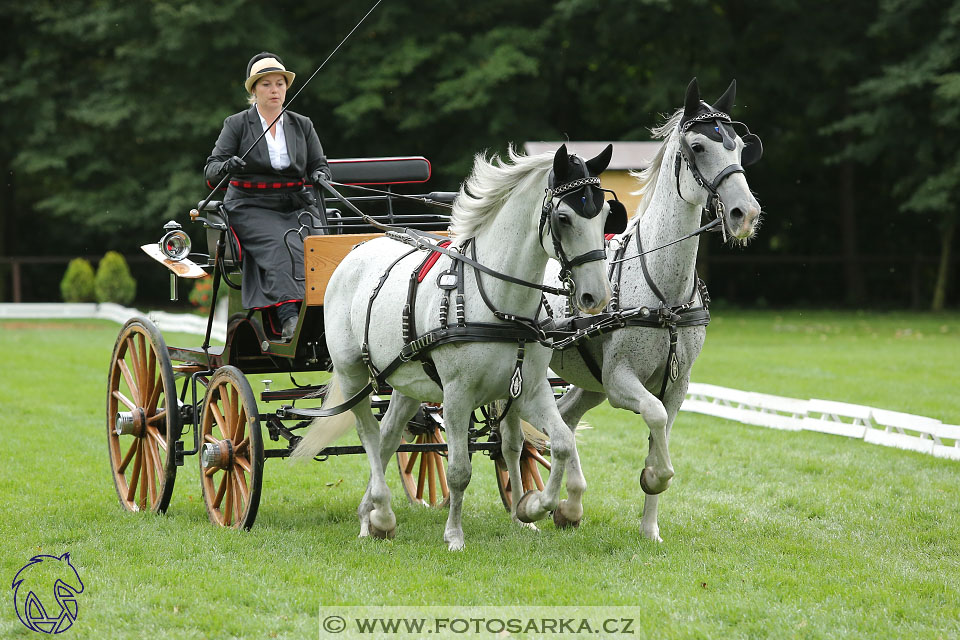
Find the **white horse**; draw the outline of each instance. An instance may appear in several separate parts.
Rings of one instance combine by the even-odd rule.
[[[574,386],[558,403],[569,429],[574,430],[584,413],[607,398],[612,406],[633,411],[644,419],[650,430],[649,452],[639,480],[645,495],[641,532],[648,539],[661,541],[657,516],[658,494],[667,488],[674,473],[668,446],[670,430],[688,388],[691,368],[701,349],[709,316],[695,269],[698,243],[694,237],[661,249],[657,248],[696,232],[701,223],[701,211],[713,204],[722,224],[723,234],[732,243],[745,244],[757,231],[761,210],[749,187],[741,166],[757,161],[763,151],[758,137],[752,134],[737,135],[729,116],[735,98],[735,80],[713,106],[701,101],[696,78],[688,85],[685,106],[652,133],[665,141],[649,167],[638,175],[642,200],[629,227],[613,241],[619,248],[617,257],[628,259],[615,265],[616,256],[609,257],[614,284],[614,305],[624,312],[646,308],[650,314],[633,316],[649,326],[625,326],[554,354],[550,367]],[[679,314],[675,352],[671,352],[671,331],[656,325],[659,318],[671,319],[661,308]],[[641,257],[641,247],[650,254]]]
[[[601,311],[612,295],[604,269],[603,226],[608,209],[600,195],[598,174],[609,164],[612,146],[588,162],[567,154],[565,146],[554,155],[521,156],[510,149],[508,163],[477,156],[471,176],[459,192],[452,214],[452,247],[497,272],[533,285],[521,285],[466,266],[458,272],[449,256],[443,256],[413,294],[409,312],[420,334],[447,322],[453,327],[454,306],[468,327],[496,325],[495,331],[515,333],[504,342],[491,337],[441,344],[419,361],[404,362],[385,379],[393,389],[388,410],[378,425],[367,398],[351,409],[372,470],[367,490],[359,508],[360,536],[394,537],[396,524],[383,471],[399,445],[404,427],[423,401],[442,402],[448,445],[449,514],[443,538],[451,551],[464,548],[461,518],[463,495],[472,474],[467,435],[473,409],[519,392],[509,412],[545,428],[550,437],[556,468],[543,492],[532,495],[510,514],[528,523],[560,509],[571,523],[580,521],[584,484],[573,437],[560,415],[546,377],[551,350],[530,339],[537,331],[512,318],[535,319],[540,308],[541,286],[549,257],[560,258],[568,267],[575,305],[588,315]],[[403,257],[410,247],[389,238],[379,238],[356,247],[337,267],[326,289],[324,313],[327,344],[334,368],[327,406],[362,390],[374,371],[381,371],[418,337],[401,331],[411,277],[426,256],[421,250]],[[355,422],[348,413],[316,420],[293,454],[312,457]],[[511,476],[520,487],[519,457],[524,442],[521,431],[503,429],[503,451]],[[566,467],[568,500],[560,501],[560,484]],[[463,297],[462,306],[448,303],[455,287]],[[526,336],[525,354],[516,335]]]

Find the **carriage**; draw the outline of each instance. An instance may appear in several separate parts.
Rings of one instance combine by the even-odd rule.
[[[265,459],[289,457],[302,436],[297,434],[316,417],[320,385],[300,385],[293,374],[327,371],[331,365],[324,333],[322,306],[326,284],[336,265],[355,245],[382,234],[356,213],[356,205],[374,209],[373,220],[441,233],[449,224],[446,216],[425,212],[423,203],[449,205],[457,192],[434,192],[416,195],[397,193],[397,185],[421,185],[429,180],[432,166],[424,157],[330,159],[334,182],[354,187],[362,195],[330,199],[317,188],[320,219],[301,215],[301,227],[287,233],[300,235],[304,241],[306,293],[293,340],[282,342],[267,310],[241,310],[238,277],[243,254],[221,202],[210,201],[190,216],[203,227],[209,254],[190,254],[189,236],[174,222],[167,224],[161,242],[144,245],[143,250],[171,270],[171,299],[177,300],[177,280],[213,276],[213,295],[203,344],[196,347],[167,345],[160,330],[146,317],[133,317],[121,329],[111,357],[107,399],[107,430],[111,471],[121,505],[128,511],[165,512],[172,496],[177,470],[188,456],[199,456],[202,496],[213,525],[247,529],[254,524],[260,500]],[[445,468],[446,452],[441,405],[424,403],[408,425],[396,457],[403,488],[410,502],[442,507],[448,496]],[[500,452],[499,417],[502,406],[494,403],[475,412],[469,446],[471,453],[480,452],[493,459],[501,500],[509,511],[513,495]],[[549,442],[531,429],[521,459],[524,490],[543,487],[542,472],[549,471]],[[221,280],[229,289],[229,317],[223,346],[210,344]],[[290,387],[271,388],[273,381],[265,380],[258,396],[246,376],[256,374],[289,375]],[[333,456],[365,453],[362,446],[329,446],[315,457],[321,462]],[[372,399],[376,416],[381,418],[389,401],[390,387],[380,387]]]

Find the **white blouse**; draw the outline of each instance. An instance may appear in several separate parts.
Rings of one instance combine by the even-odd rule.
[[[290,166],[290,160],[285,139],[284,126],[284,118],[282,115],[276,124],[276,136],[271,135],[268,131],[264,137],[267,143],[271,165],[275,170],[283,170]],[[261,115],[257,107],[257,112],[260,118],[263,129],[267,131],[270,123]]]

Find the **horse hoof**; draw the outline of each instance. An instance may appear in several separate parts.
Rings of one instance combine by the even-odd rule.
[[[530,500],[533,496],[537,494],[537,490],[527,490],[516,505],[516,516],[519,521],[526,523],[533,523],[538,519],[527,512]]]
[[[669,483],[664,483],[664,487],[655,489],[652,486],[648,478],[652,473],[649,468],[645,468],[641,471],[640,484],[643,492],[648,495],[657,495],[663,492],[667,487]]]
[[[560,507],[553,512],[553,520],[557,528],[579,528],[581,521],[580,519],[573,521],[566,518],[563,514]]]
[[[372,537],[379,539],[394,539],[396,532],[396,526],[388,530],[383,530],[379,528],[371,522],[369,528],[369,532]]]

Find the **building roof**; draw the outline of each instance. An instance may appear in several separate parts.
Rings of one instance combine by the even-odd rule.
[[[613,142],[614,148],[609,170],[638,170],[645,169],[656,154],[661,144],[660,142],[619,141]],[[590,141],[544,142],[525,142],[524,149],[527,154],[532,155],[549,152],[555,152],[562,144],[566,144],[568,151],[584,158],[591,158],[596,156],[611,142],[605,141]]]

